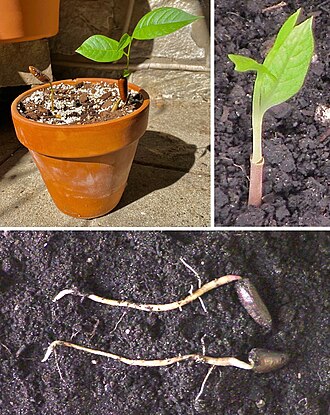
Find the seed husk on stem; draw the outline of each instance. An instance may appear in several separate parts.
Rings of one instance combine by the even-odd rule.
[[[33,66],[29,66],[29,70],[32,75],[41,82],[44,83],[49,83],[50,85],[51,92],[50,93],[51,105],[51,109],[53,113],[54,111],[54,91],[52,83],[50,78],[45,74],[35,67]]]
[[[121,100],[125,103],[127,102],[128,96],[128,84],[127,77],[122,76],[118,81],[118,87]]]

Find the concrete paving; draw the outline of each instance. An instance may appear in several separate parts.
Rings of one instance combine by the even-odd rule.
[[[29,153],[17,140],[9,116],[4,114],[9,108],[2,109],[0,117],[0,227],[171,227],[205,227],[210,225],[210,102],[171,100],[153,100],[151,108],[148,130],[140,142],[129,178],[127,187],[120,203],[114,211],[103,217],[91,220],[75,219],[60,212],[54,204]]]

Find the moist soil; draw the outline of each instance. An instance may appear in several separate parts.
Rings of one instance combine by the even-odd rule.
[[[68,415],[174,415],[206,414],[211,415],[329,415],[329,384],[330,380],[328,330],[329,290],[328,266],[329,262],[329,233],[319,232],[48,232],[6,232],[0,234],[0,414],[5,415],[55,414]],[[193,287],[198,288],[197,277],[181,263],[180,256],[198,272],[203,283],[225,274],[237,274],[250,278],[269,309],[274,321],[273,330],[267,331],[255,323],[240,304],[232,283],[203,295],[206,313],[198,300],[178,310],[162,313],[151,313],[128,309],[108,307],[83,298],[68,296],[55,303],[51,300],[62,289],[76,287],[81,291],[144,303],[166,303],[185,297]],[[230,367],[214,369],[207,381],[200,399],[195,401],[204,379],[210,367],[202,363],[186,362],[162,368],[147,368],[131,366],[105,358],[62,347],[44,363],[40,363],[46,348],[55,339],[65,340],[111,352],[131,358],[153,359],[205,351],[209,356],[236,356],[244,361],[251,348],[258,347],[285,352],[290,355],[290,362],[278,371],[262,374]]]
[[[330,4],[321,0],[287,1],[285,5],[265,12],[264,9],[280,2],[255,0],[247,1],[217,1],[215,31],[215,81],[216,85],[215,108],[216,133],[215,138],[215,220],[217,226],[330,226],[329,177],[330,173],[329,152],[330,118],[328,104],[330,100],[329,81],[329,44],[328,21],[330,10]],[[264,170],[264,198],[261,208],[247,207],[248,193],[249,160],[252,149],[251,113],[253,84],[256,76],[252,72],[240,73],[234,71],[234,66],[227,57],[228,53],[240,54],[251,57],[262,62],[278,31],[286,19],[300,7],[304,8],[302,18],[314,15],[315,55],[303,88],[295,97],[267,112],[263,127],[265,165]]]
[[[42,123],[60,125],[71,124],[89,124],[111,120],[130,114],[141,106],[143,99],[140,94],[132,90],[129,91],[128,99],[126,103],[120,99],[119,89],[116,84],[109,84],[104,82],[94,83],[83,81],[75,85],[71,85],[62,83],[53,85],[53,94],[50,87],[37,90],[27,97],[22,100],[18,105],[18,109],[21,115],[31,120]],[[54,99],[52,108],[52,94]]]

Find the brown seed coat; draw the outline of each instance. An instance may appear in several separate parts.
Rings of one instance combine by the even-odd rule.
[[[241,303],[246,310],[253,319],[260,325],[268,329],[270,329],[272,325],[272,319],[270,314],[266,306],[257,291],[255,287],[249,279],[245,278],[235,282],[235,286],[238,297]]]
[[[288,363],[289,357],[286,353],[278,352],[271,351],[264,349],[255,348],[250,351],[248,358],[249,362],[253,365],[253,371],[260,373],[265,373],[276,370],[281,368]]]

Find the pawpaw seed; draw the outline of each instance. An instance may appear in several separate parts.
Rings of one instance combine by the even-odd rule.
[[[250,316],[254,319],[256,323],[268,329],[270,329],[272,325],[272,319],[270,314],[266,306],[257,291],[255,287],[252,283],[248,278],[244,278],[235,282],[235,286],[238,297],[241,303]]]

